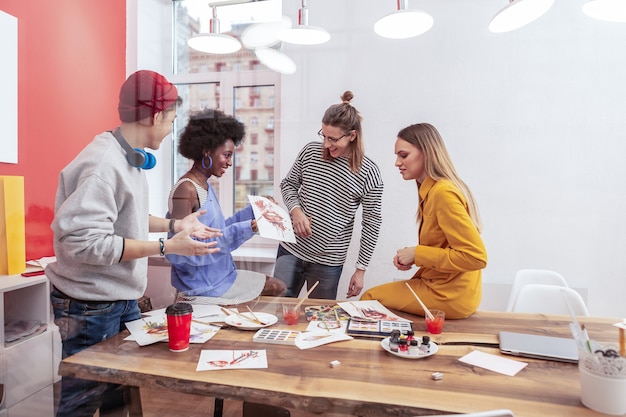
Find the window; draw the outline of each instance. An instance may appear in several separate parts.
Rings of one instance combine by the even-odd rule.
[[[229,215],[248,204],[247,195],[274,195],[274,169],[278,169],[274,156],[276,146],[275,139],[279,137],[279,126],[274,125],[280,110],[275,99],[280,93],[280,74],[267,69],[258,61],[253,52],[244,48],[236,53],[225,55],[213,55],[195,51],[187,46],[187,39],[194,34],[208,31],[208,20],[212,15],[207,3],[196,0],[177,0],[172,2],[174,31],[174,75],[171,79],[177,86],[183,101],[176,120],[172,137],[173,167],[172,184],[191,167],[192,162],[177,153],[178,137],[192,113],[205,108],[217,108],[237,118],[246,125],[246,139],[236,150],[233,165],[221,179],[211,179],[211,183],[217,192],[225,215]],[[250,23],[259,19],[258,9],[280,7],[271,15],[281,17],[281,1],[265,0],[267,1],[217,7],[222,32],[238,37]]]

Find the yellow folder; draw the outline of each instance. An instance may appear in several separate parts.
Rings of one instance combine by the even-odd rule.
[[[20,176],[0,176],[0,275],[12,275],[21,273],[26,269],[25,248],[25,216],[24,193],[24,177]]]

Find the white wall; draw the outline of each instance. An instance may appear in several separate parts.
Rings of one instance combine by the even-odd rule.
[[[435,18],[435,26],[422,36],[408,40],[389,40],[378,37],[371,28],[376,20],[394,9],[397,2],[376,0],[314,0],[309,2],[309,24],[326,28],[332,35],[331,41],[321,46],[298,47],[287,44],[282,50],[296,61],[299,70],[293,75],[283,77],[283,134],[281,140],[281,173],[283,177],[301,146],[316,137],[323,111],[348,89],[355,93],[354,105],[363,113],[367,153],[380,165],[385,181],[383,230],[366,279],[366,287],[409,275],[394,270],[391,261],[397,247],[416,244],[415,216],[417,195],[415,183],[403,181],[394,166],[393,144],[398,130],[411,123],[430,122],[440,130],[461,175],[472,188],[481,210],[490,263],[484,272],[484,283],[509,284],[516,270],[527,267],[552,269],[563,273],[573,287],[587,289],[589,309],[596,315],[624,316],[626,229],[623,214],[626,210],[626,116],[626,52],[626,25],[593,20],[581,12],[583,1],[558,0],[548,14],[528,26],[511,33],[493,34],[486,28],[491,17],[509,2],[502,0],[411,1],[409,6],[428,11]],[[353,243],[338,295],[345,294],[358,248]],[[299,2],[284,2],[283,13],[295,19]]]
[[[582,0],[558,0],[547,14],[529,26],[510,33],[492,34],[486,28],[491,17],[509,2],[505,0],[470,0],[410,1],[409,6],[426,10],[435,18],[435,26],[423,36],[407,40],[389,40],[378,37],[371,28],[376,20],[396,8],[396,0],[310,0],[309,24],[326,28],[332,35],[331,41],[321,46],[285,46],[283,50],[297,62],[297,73],[282,78],[282,125],[280,174],[283,178],[300,148],[309,141],[316,140],[322,114],[347,88],[355,93],[353,104],[363,113],[367,154],[379,164],[385,181],[383,230],[366,278],[366,287],[411,275],[394,270],[391,261],[397,248],[417,243],[415,220],[417,193],[415,183],[403,181],[394,166],[393,144],[398,130],[411,123],[430,122],[440,130],[460,174],[473,189],[481,210],[490,263],[483,273],[488,297],[502,297],[517,268],[546,268],[561,272],[573,287],[587,290],[589,308],[593,315],[626,316],[626,309],[622,300],[626,287],[624,263],[626,248],[626,228],[622,213],[626,212],[626,165],[623,161],[626,150],[626,52],[626,25],[593,20],[581,12]],[[345,294],[358,247],[353,243],[339,289],[339,297]],[[283,1],[283,13],[295,20],[300,1]],[[484,305],[505,305],[506,300],[484,299]],[[163,186],[163,180],[152,180],[150,192]],[[154,49],[139,56],[154,58]],[[166,0],[140,0],[163,4]]]

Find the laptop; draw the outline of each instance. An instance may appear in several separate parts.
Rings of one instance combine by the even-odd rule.
[[[574,363],[578,362],[578,348],[577,344],[573,338],[566,338],[550,336],[501,331],[499,334],[499,348],[502,353],[512,355],[531,358],[542,359]]]

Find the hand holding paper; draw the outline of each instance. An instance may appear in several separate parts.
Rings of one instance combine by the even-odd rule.
[[[292,223],[289,215],[284,209],[274,202],[265,197],[248,195],[254,213],[259,233],[262,237],[295,243],[296,241]]]

